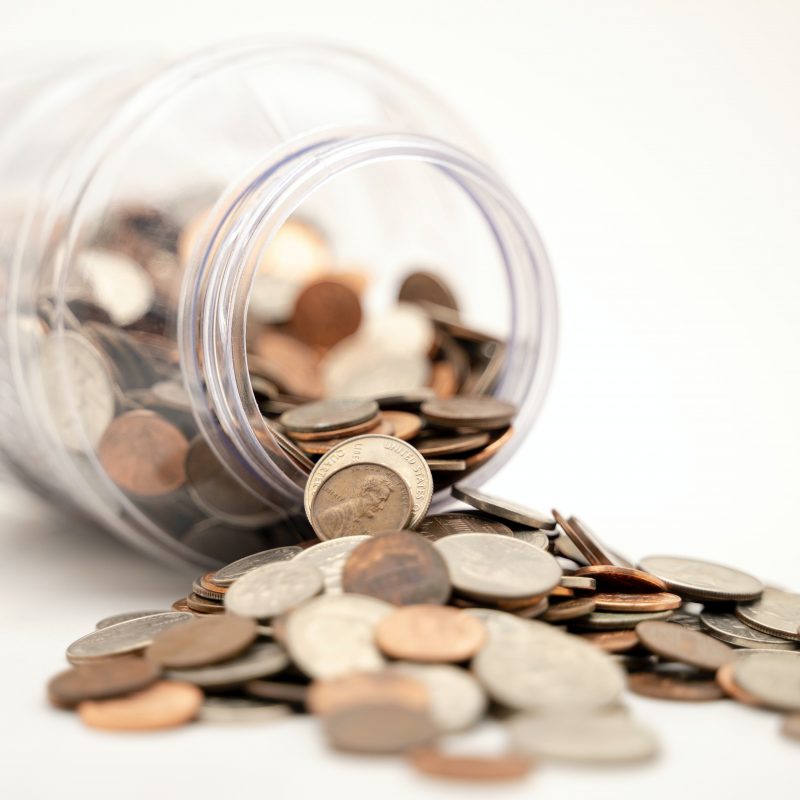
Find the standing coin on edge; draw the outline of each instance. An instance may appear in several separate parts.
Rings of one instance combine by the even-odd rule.
[[[556,520],[548,514],[531,509],[513,502],[498,498],[475,489],[458,485],[451,488],[452,495],[456,498],[479,510],[510,521],[538,529],[554,530],[556,526]]]
[[[733,675],[736,682],[743,689],[769,707],[785,711],[800,711],[800,653],[783,651],[750,651],[744,657],[734,660]]]

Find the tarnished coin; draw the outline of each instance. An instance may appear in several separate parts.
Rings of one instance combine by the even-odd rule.
[[[781,728],[781,733],[789,738],[793,739],[800,740],[800,713],[785,715]]]
[[[254,619],[269,619],[290,610],[321,592],[324,584],[322,572],[311,563],[296,560],[270,563],[251,570],[234,582],[225,596],[224,603],[226,609],[233,614]]]
[[[349,439],[331,450],[318,461],[307,482],[304,501],[306,514],[311,517],[314,500],[322,485],[330,476],[352,465],[368,463],[382,465],[400,476],[410,491],[412,508],[410,527],[416,527],[425,517],[433,495],[433,479],[423,456],[408,443],[395,437],[368,434]]]
[[[252,644],[257,635],[256,625],[253,620],[228,614],[195,619],[183,625],[175,626],[156,635],[146,651],[146,655],[149,660],[168,668],[188,668],[208,665],[229,659],[239,654]]]
[[[444,557],[448,567],[452,584],[457,590],[472,597],[496,599],[509,599],[533,597],[547,593],[558,584],[562,574],[561,569],[552,556],[525,542],[513,538],[484,533],[466,533],[447,536],[434,542]]]
[[[137,692],[112,699],[84,701],[78,705],[78,713],[82,721],[90,727],[107,730],[152,730],[174,727],[187,723],[196,717],[203,703],[203,693],[194,685],[168,680],[163,680]]]
[[[354,549],[346,561],[342,578],[344,592],[375,597],[395,605],[436,604],[447,602],[451,590],[448,569],[444,559],[437,549],[423,537],[413,532],[397,531],[374,535]]]
[[[156,635],[176,625],[185,624],[195,618],[191,613],[175,612],[165,612],[163,613],[139,618],[111,625],[83,636],[68,646],[66,656],[71,663],[76,664],[88,661],[133,653],[150,645]]]
[[[744,658],[736,658],[733,668],[734,679],[745,691],[759,699],[765,706],[785,711],[800,711],[800,653],[783,651],[749,651]]]
[[[639,644],[639,639],[634,630],[623,630],[621,631],[603,631],[584,633],[580,637],[603,650],[608,653],[621,653],[629,651]]]
[[[381,464],[359,463],[337,470],[321,483],[311,502],[310,521],[320,539],[327,540],[353,535],[363,535],[390,530],[399,530],[408,526],[412,515],[412,505],[409,488],[399,474]]]
[[[294,432],[324,433],[352,427],[369,421],[375,418],[379,412],[378,403],[371,399],[337,398],[303,404],[283,413],[280,418],[280,422],[287,431]]]
[[[394,671],[383,670],[378,672],[355,673],[337,678],[313,682],[309,688],[306,703],[309,712],[318,715],[326,715],[344,708],[375,703],[379,704],[398,705],[426,712],[430,705],[430,698],[426,686],[416,679]]]
[[[541,619],[546,622],[553,623],[564,622],[585,616],[593,612],[596,606],[596,602],[594,597],[587,597],[568,600],[552,605],[541,615]]]
[[[753,600],[759,597],[764,589],[762,583],[752,576],[739,570],[715,563],[695,559],[667,556],[650,556],[641,560],[639,565],[641,569],[661,579],[670,590],[682,596],[699,599],[718,600]]]
[[[725,644],[703,633],[666,622],[652,620],[639,623],[635,629],[641,643],[650,651],[661,657],[709,671],[714,671],[733,658],[733,650]]]
[[[136,410],[127,412],[116,418],[107,428],[98,445],[98,458],[111,479],[123,490],[144,497],[154,497],[168,494],[180,488],[186,482],[185,462],[188,449],[188,441],[180,430],[152,411]]]
[[[734,662],[747,653],[752,652],[748,650],[736,654],[734,659],[721,666],[716,672],[715,679],[725,695],[743,704],[758,707],[762,706],[760,699],[749,693],[739,686],[735,679],[734,672]]]
[[[662,611],[679,609],[682,603],[680,596],[667,592],[657,592],[640,594],[620,593],[611,593],[601,592],[593,596],[598,610],[632,612]]]
[[[574,626],[587,630],[633,630],[642,622],[647,621],[663,621],[671,618],[673,612],[669,611],[653,612],[618,612],[596,611],[573,622]]]
[[[422,415],[434,426],[446,428],[467,428],[488,431],[504,428],[510,424],[517,412],[515,405],[489,396],[473,396],[462,395],[449,398],[426,400],[421,407]]]
[[[740,620],[733,614],[703,610],[699,616],[703,629],[716,638],[729,644],[741,647],[756,649],[775,649],[796,650],[798,646],[796,642],[764,633],[751,627]]]
[[[256,642],[240,655],[227,661],[202,667],[168,670],[166,674],[169,679],[187,682],[205,688],[221,688],[238,685],[247,681],[281,672],[290,664],[289,659],[283,647],[273,642]]]
[[[416,437],[422,428],[422,419],[417,415],[409,412],[396,410],[383,410],[382,417],[394,427],[394,435],[398,438],[408,441]]]
[[[454,497],[479,510],[500,518],[538,529],[554,530],[556,526],[555,520],[549,515],[507,500],[498,498],[475,489],[457,485],[451,490]]]
[[[461,662],[475,655],[486,641],[488,631],[479,620],[451,607],[431,605],[415,605],[398,608],[378,622],[375,632],[376,643],[383,652],[393,658],[419,662]]]
[[[290,613],[286,622],[286,643],[292,658],[298,668],[310,677],[318,679],[331,679],[355,672],[381,670],[384,665],[384,660],[374,642],[375,630],[380,620],[393,612],[393,606],[378,599],[356,595],[324,595],[309,601]]]
[[[323,717],[324,728],[330,744],[337,749],[351,752],[385,754],[403,752],[426,743],[436,736],[437,731],[427,713],[403,705],[367,704],[360,706],[348,706]]]
[[[367,541],[369,537],[364,535],[344,537],[316,544],[304,550],[295,557],[297,561],[311,563],[319,569],[323,576],[325,593],[342,593],[342,587],[341,582],[343,569],[347,559],[353,550],[363,542]]]
[[[634,593],[665,592],[668,587],[662,580],[641,570],[613,565],[596,564],[578,569],[574,574],[579,577],[590,577],[594,579],[598,591],[606,593]]]
[[[420,747],[411,751],[409,758],[415,769],[424,774],[442,778],[470,781],[491,781],[520,779],[529,773],[533,765],[533,761],[530,757],[516,754],[506,754],[494,756],[462,755],[449,753],[434,747]]]
[[[96,623],[95,629],[99,630],[121,622],[124,622],[144,617],[151,616],[168,612],[163,609],[159,610],[125,612],[109,616],[102,619]]]
[[[426,457],[432,457],[464,454],[485,446],[490,440],[489,432],[479,432],[458,435],[444,436],[427,435],[418,439],[414,443],[420,453]]]
[[[293,545],[289,546],[279,547],[249,555],[223,567],[214,574],[213,582],[221,586],[229,586],[236,580],[255,568],[271,563],[289,561],[297,555],[302,552],[302,548]]]
[[[737,617],[751,627],[769,634],[791,640],[800,640],[800,594],[792,593],[772,588],[766,588],[760,599],[755,602],[746,604],[740,603],[736,608]]]
[[[628,688],[636,694],[661,699],[695,702],[711,701],[721,699],[725,696],[720,686],[715,680],[702,677],[656,672],[638,672],[628,675]]]
[[[85,700],[108,698],[140,690],[156,682],[160,674],[160,669],[154,663],[135,656],[124,656],[80,665],[59,673],[48,683],[47,692],[51,702],[60,707],[72,707]]]
[[[550,539],[544,531],[533,529],[526,529],[513,531],[512,535],[517,539],[532,545],[542,550],[548,550]]]
[[[458,304],[452,291],[443,280],[433,273],[426,271],[416,271],[406,276],[398,292],[398,299],[403,302],[412,303],[432,304],[456,311],[458,310]]]
[[[270,721],[284,718],[292,713],[291,707],[285,704],[265,702],[252,698],[221,696],[205,698],[197,718],[202,722],[221,723],[242,723]]]
[[[313,346],[330,347],[355,333],[358,329],[362,320],[361,304],[357,292],[345,283],[336,279],[321,278],[307,285],[296,298],[291,325],[292,333],[301,341]]]
[[[469,512],[447,512],[426,517],[416,529],[418,533],[433,541],[442,537],[460,533],[479,532],[510,536],[512,535],[512,530],[501,522]]]

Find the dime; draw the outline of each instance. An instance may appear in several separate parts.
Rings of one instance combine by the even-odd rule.
[[[321,458],[310,475],[305,490],[305,512],[310,518],[314,500],[324,481],[337,472],[352,465],[367,463],[379,464],[400,475],[410,490],[412,506],[411,527],[418,525],[426,515],[433,493],[433,479],[424,458],[409,444],[395,437],[368,434],[349,439],[331,450]]]
[[[493,519],[468,512],[447,512],[426,517],[418,527],[417,532],[430,540],[434,541],[445,536],[459,533],[480,532],[511,536],[512,532],[510,528],[504,524]]]
[[[187,682],[203,688],[224,688],[237,685],[247,681],[281,672],[290,664],[289,659],[283,647],[273,642],[257,642],[235,658],[216,664],[193,668],[167,670],[167,678]]]
[[[158,681],[160,671],[156,665],[144,659],[133,656],[124,656],[80,665],[60,673],[48,682],[47,692],[51,702],[60,707],[72,707],[85,700],[108,698],[140,690]]]
[[[283,413],[280,418],[281,425],[291,433],[326,433],[348,428],[373,420],[379,413],[378,403],[373,400],[365,399],[342,398],[344,399],[330,399],[303,404]]]
[[[462,395],[449,398],[426,400],[421,407],[421,411],[426,420],[437,427],[452,428],[470,428],[478,430],[490,431],[507,427],[518,411],[514,405],[489,396],[468,396]]]
[[[66,652],[67,660],[74,664],[92,660],[133,653],[150,645],[156,635],[173,626],[187,623],[195,617],[190,613],[172,612],[163,613],[139,618],[111,625],[86,635],[69,645]]]
[[[436,548],[424,538],[415,533],[399,531],[375,535],[352,551],[345,564],[342,579],[344,591],[350,593],[371,596],[396,605],[429,604],[446,603],[451,591],[448,569],[444,559]]]
[[[760,599],[753,603],[736,605],[736,616],[748,625],[762,632],[787,639],[800,640],[800,594],[791,593],[769,587],[764,590]]]
[[[289,613],[286,625],[286,643],[293,660],[297,667],[310,677],[318,679],[329,679],[360,671],[375,671],[383,668],[384,660],[374,643],[375,630],[380,620],[392,613],[395,608],[389,604],[374,598],[343,594],[339,595],[324,595],[308,602]]]
[[[169,613],[163,610],[140,611],[126,612],[109,616],[102,619],[96,623],[95,629],[99,630],[121,622],[123,622],[164,613]]]
[[[736,658],[733,668],[733,675],[736,683],[766,706],[785,711],[800,711],[800,653],[783,651],[749,651],[744,658]]]
[[[361,543],[368,540],[369,536],[349,536],[316,544],[304,550],[295,557],[298,561],[311,563],[319,569],[323,576],[325,593],[342,593],[341,581],[343,569],[347,559],[352,551]]]
[[[360,463],[347,466],[332,473],[319,486],[311,502],[310,521],[319,538],[323,540],[339,538],[343,536],[369,534],[381,531],[402,529],[408,526],[413,511],[409,488],[399,474],[389,468],[378,464]]]
[[[596,602],[594,597],[585,597],[566,601],[550,606],[541,616],[542,620],[546,622],[553,623],[564,622],[585,616],[593,612],[596,606]]]
[[[555,529],[556,523],[554,519],[548,515],[515,503],[495,497],[474,489],[458,485],[451,490],[454,497],[479,510],[507,520],[538,529]]]
[[[397,672],[385,670],[378,672],[355,673],[332,679],[313,682],[309,688],[307,698],[307,707],[310,712],[320,716],[332,713],[348,707],[376,704],[398,705],[426,712],[430,704],[429,694],[424,684],[417,680]]]
[[[661,699],[698,702],[722,699],[725,695],[718,683],[712,679],[696,677],[682,677],[665,673],[661,674],[657,672],[639,672],[628,675],[628,688],[636,694]]]
[[[455,608],[432,605],[415,605],[398,608],[378,622],[375,632],[376,643],[383,652],[393,658],[419,662],[459,662],[472,657],[486,641],[487,631],[480,621]]]
[[[293,545],[270,549],[247,556],[223,567],[214,574],[213,581],[217,585],[225,587],[229,586],[236,580],[255,568],[271,563],[281,562],[290,560],[302,552],[302,548]]]
[[[708,671],[715,671],[733,658],[733,650],[725,644],[705,634],[663,621],[652,620],[639,623],[635,629],[641,643],[649,650],[660,657],[686,664]]]
[[[526,598],[545,594],[558,585],[561,575],[561,569],[552,556],[525,542],[513,538],[484,533],[465,533],[452,535],[439,539],[435,543],[447,562],[452,584],[459,591],[472,597],[502,599]]]
[[[640,622],[655,620],[662,621],[671,618],[671,611],[633,613],[631,612],[614,612],[596,611],[591,614],[574,622],[575,626],[582,629],[595,630],[631,630],[636,628]]]
[[[764,588],[760,581],[746,573],[726,566],[701,560],[667,556],[650,556],[640,561],[640,568],[660,578],[670,590],[682,596],[699,599],[718,600],[754,600],[762,594]]]
[[[682,602],[680,596],[666,592],[654,592],[642,594],[614,593],[598,593],[593,596],[598,610],[637,612],[674,610],[681,607]]]
[[[443,456],[466,453],[484,446],[489,442],[490,438],[489,434],[485,432],[447,436],[427,436],[417,439],[414,443],[418,451],[423,455],[427,457]]]
[[[581,638],[591,643],[607,653],[621,653],[632,649],[639,644],[639,639],[634,630],[623,630],[619,631],[604,631],[585,633],[581,634]]]
[[[422,428],[422,419],[417,415],[406,411],[390,410],[384,410],[382,413],[384,420],[388,421],[394,428],[394,435],[398,438],[408,441],[414,438],[419,433]]]
[[[403,302],[412,303],[432,304],[456,311],[458,310],[458,305],[452,291],[443,280],[433,273],[426,271],[416,271],[406,276],[398,292],[398,299]]]
[[[199,712],[198,719],[203,722],[222,723],[260,722],[283,718],[291,714],[292,710],[289,705],[265,702],[250,698],[217,696],[218,697],[207,697],[204,701]]]
[[[145,653],[149,660],[168,668],[189,668],[208,665],[229,659],[239,654],[252,644],[257,635],[255,621],[227,614],[195,619],[183,625],[173,627],[156,635]]]
[[[317,567],[304,561],[293,560],[265,564],[248,572],[233,583],[225,596],[224,606],[232,614],[255,619],[269,619],[286,612],[321,592],[323,588],[324,580],[322,573]]]
[[[359,297],[355,290],[345,283],[335,279],[322,278],[315,281],[304,288],[296,299],[291,324],[291,329],[296,338],[312,346],[323,347],[331,347],[357,331],[362,321],[362,312]]]
[[[389,704],[368,704],[360,706],[348,706],[323,717],[324,728],[330,744],[337,749],[351,752],[388,754],[402,752],[426,743],[436,735],[436,730],[428,715],[424,712],[401,705]]]
[[[597,590],[601,592],[626,593],[636,593],[665,592],[668,587],[662,580],[638,569],[598,564],[580,568],[576,571],[574,575],[594,578]]]
[[[152,730],[174,727],[187,723],[196,717],[203,702],[203,693],[195,686],[165,679],[139,691],[112,699],[98,700],[87,700],[80,703],[77,709],[81,720],[90,727],[107,730]]]
[[[490,781],[519,779],[529,774],[534,762],[527,756],[511,754],[492,756],[457,755],[448,753],[433,747],[425,747],[412,750],[409,755],[412,765],[421,773],[437,777],[473,781],[490,780]]]
[[[789,738],[800,740],[800,713],[798,713],[785,715],[781,728],[781,733]]]
[[[705,610],[698,616],[703,627],[709,634],[726,643],[740,647],[759,649],[778,649],[793,650],[799,646],[794,642],[765,633],[755,629],[744,623],[731,613],[714,612],[709,610]]]

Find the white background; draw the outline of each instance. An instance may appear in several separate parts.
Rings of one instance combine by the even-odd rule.
[[[149,46],[175,52],[236,36],[289,33],[359,47],[404,69],[450,100],[486,141],[498,165],[532,213],[548,246],[561,294],[561,344],[557,369],[545,410],[521,452],[488,488],[526,502],[580,515],[620,550],[635,558],[655,551],[703,556],[742,566],[773,583],[800,588],[800,359],[800,111],[800,2],[587,2],[285,0],[174,1],[166,0],[0,0],[0,53]],[[4,797],[381,797],[606,797],[749,797],[768,788],[772,797],[795,797],[800,747],[777,735],[777,717],[724,703],[690,706],[633,698],[631,706],[663,739],[663,755],[652,767],[596,771],[543,765],[529,781],[510,787],[455,786],[416,779],[401,762],[330,756],[314,724],[304,720],[252,728],[197,727],[145,738],[88,733],[73,717],[47,709],[42,688],[48,675],[61,668],[63,647],[109,612],[166,605],[186,591],[186,577],[150,562],[99,533],[73,529],[37,502],[10,490],[2,492],[2,708],[0,791]]]

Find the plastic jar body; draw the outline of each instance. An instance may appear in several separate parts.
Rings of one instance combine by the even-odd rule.
[[[309,538],[301,499],[307,474],[276,439],[256,400],[248,355],[249,316],[273,313],[284,283],[295,284],[310,257],[304,250],[288,274],[272,276],[266,298],[257,294],[264,261],[289,219],[310,220],[335,253],[338,273],[369,273],[362,301],[378,324],[408,267],[425,264],[453,286],[464,323],[504,343],[502,368],[493,381],[493,393],[518,405],[514,439],[464,479],[478,485],[507,459],[538,413],[549,381],[555,349],[556,308],[552,277],[538,236],[523,210],[481,157],[467,128],[432,95],[388,68],[348,52],[318,46],[274,45],[237,48],[174,65],[150,63],[78,63],[57,71],[33,72],[0,82],[0,278],[2,282],[0,446],[17,474],[37,490],[84,510],[136,545],[179,560],[205,564]],[[108,428],[125,414],[145,431],[135,446],[168,453],[156,474],[112,474]],[[199,490],[198,472],[213,489]],[[446,503],[447,492],[439,492],[434,507]],[[169,426],[152,427],[152,413]]]

